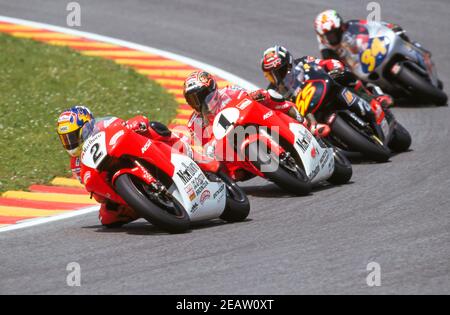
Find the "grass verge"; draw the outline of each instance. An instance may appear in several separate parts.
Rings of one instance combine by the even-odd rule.
[[[128,68],[116,64],[112,61],[96,57],[88,57],[68,48],[52,46],[27,39],[19,39],[0,33],[0,192],[13,189],[24,189],[34,183],[47,183],[56,176],[70,176],[68,169],[69,157],[62,148],[55,131],[57,117],[61,111],[76,104],[85,104],[91,109],[96,117],[112,115],[126,119],[142,113],[151,119],[166,123],[175,115],[177,104],[172,96],[156,83]]]

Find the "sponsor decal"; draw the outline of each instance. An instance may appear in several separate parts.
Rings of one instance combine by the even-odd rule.
[[[192,182],[192,186],[193,185],[196,195],[200,195],[203,190],[208,186],[208,182],[206,178],[203,173],[200,173],[197,177],[196,176]]]
[[[185,191],[188,195],[191,202],[192,201],[196,198],[196,194],[194,189],[192,185],[189,185],[185,187]]]
[[[83,153],[87,153],[86,152],[90,146],[100,138],[101,138],[104,133],[105,132],[102,132],[98,133],[92,137],[89,137],[87,142],[83,145]]]
[[[143,154],[148,150],[152,143],[151,139],[150,141],[149,139],[143,147],[142,146],[141,153]]]
[[[152,183],[154,180],[153,176],[143,167],[141,169],[143,173],[144,179],[145,180],[149,183]]]
[[[273,116],[273,111],[270,111],[263,116],[263,120],[265,120]]]
[[[200,203],[203,205],[206,201],[207,199],[208,201],[211,197],[211,192],[209,190],[205,190],[201,195],[200,199]]]
[[[189,183],[198,172],[199,170],[199,168],[196,163],[192,162],[191,162],[188,164],[187,164],[183,162],[182,164],[183,168],[176,173],[177,175],[182,181],[185,185]]]
[[[198,203],[194,203],[192,206],[191,211],[191,213],[193,213],[198,209],[199,205]]]
[[[61,115],[58,120],[58,123],[67,122],[73,122],[76,118],[76,117],[75,113],[69,111],[62,114]]]
[[[59,129],[60,132],[63,133],[67,132],[69,129],[70,128],[66,125],[64,126],[60,126]]]
[[[247,99],[245,100],[244,100],[236,106],[237,108],[241,110],[245,110],[251,103],[252,105],[252,101]]]
[[[352,104],[354,100],[354,96],[352,92],[346,89],[344,89],[342,93],[342,95],[349,106],[350,105]]]
[[[213,199],[218,199],[217,197],[224,192],[225,188],[225,185],[222,185],[213,195]]]
[[[110,146],[114,146],[117,142],[118,139],[123,135],[124,135],[124,131],[122,130],[121,130],[115,134],[110,140],[109,144]]]
[[[320,166],[318,164],[316,167],[310,175],[309,177],[311,180],[316,177],[320,170]]]
[[[309,147],[310,144],[312,139],[312,134],[308,132],[305,132],[305,134],[301,134],[301,136],[296,142],[303,152],[304,153],[306,152]]]
[[[323,168],[327,165],[326,164],[328,161],[330,157],[329,150],[324,150],[324,154],[322,156],[320,160],[320,167]]]
[[[400,72],[401,68],[401,67],[398,63],[396,64],[392,67],[391,72],[395,75],[396,75]]]

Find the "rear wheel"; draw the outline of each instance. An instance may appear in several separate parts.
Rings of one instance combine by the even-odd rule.
[[[249,213],[250,209],[250,204],[248,199],[244,191],[233,181],[226,175],[220,172],[219,176],[222,180],[226,186],[226,197],[227,199],[226,204],[226,208],[220,218],[228,222],[237,222],[244,221],[247,217]]]
[[[170,196],[165,196],[163,199],[162,196],[157,197],[151,194],[151,190],[149,186],[138,178],[128,174],[123,174],[118,177],[115,183],[115,187],[117,192],[132,209],[140,216],[156,226],[171,233],[179,233],[184,232],[190,228],[190,219],[184,207],[174,198]]]
[[[396,123],[393,133],[393,136],[389,144],[390,149],[395,152],[404,152],[408,150],[412,142],[411,137],[409,133],[400,123]]]
[[[272,152],[267,149],[266,145],[256,142],[251,142],[246,149],[246,158],[269,179],[283,189],[291,193],[302,196],[307,195],[311,192],[311,183],[304,171],[297,163],[293,157],[287,156],[281,159]]]
[[[377,143],[378,140],[371,140],[367,137],[361,134],[361,132],[354,128],[349,124],[340,116],[337,116],[331,126],[331,131],[335,137],[344,142],[348,146],[350,150],[361,153],[367,158],[374,161],[381,162],[385,162],[389,160],[391,154],[390,150],[384,147],[381,143]]]
[[[427,102],[435,104],[439,106],[443,106],[447,104],[448,97],[440,88],[433,85],[424,78],[406,67],[403,66],[397,76],[397,78],[401,85],[406,89],[413,95]]]
[[[329,182],[336,185],[340,185],[345,184],[349,182],[352,176],[353,171],[352,170],[352,166],[350,162],[346,156],[340,152],[336,150],[334,150],[333,156],[334,154],[335,167],[334,171],[332,175],[328,180],[328,182]]]

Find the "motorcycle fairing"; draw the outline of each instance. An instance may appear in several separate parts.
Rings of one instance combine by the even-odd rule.
[[[323,148],[314,137],[303,125],[296,123],[290,123],[289,128],[295,138],[294,147],[302,160],[304,166],[305,172],[313,184],[318,183],[327,179],[334,173],[334,164],[333,149],[329,148]]]
[[[174,184],[169,188],[169,192],[184,206],[192,222],[218,218],[224,212],[226,205],[226,185],[222,182],[214,182],[210,181],[195,162],[188,157],[180,154],[172,154],[170,163],[174,165],[174,173],[172,179]]]

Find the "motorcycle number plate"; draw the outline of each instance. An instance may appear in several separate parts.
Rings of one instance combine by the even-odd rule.
[[[81,159],[82,163],[91,168],[96,169],[105,158],[106,158],[107,154],[106,141],[106,137],[104,132],[100,132],[87,139],[83,146],[83,150],[81,155]]]
[[[226,108],[218,114],[216,116],[213,123],[213,133],[215,138],[219,140],[223,138],[233,129],[234,125],[240,117],[240,111],[236,108]]]

